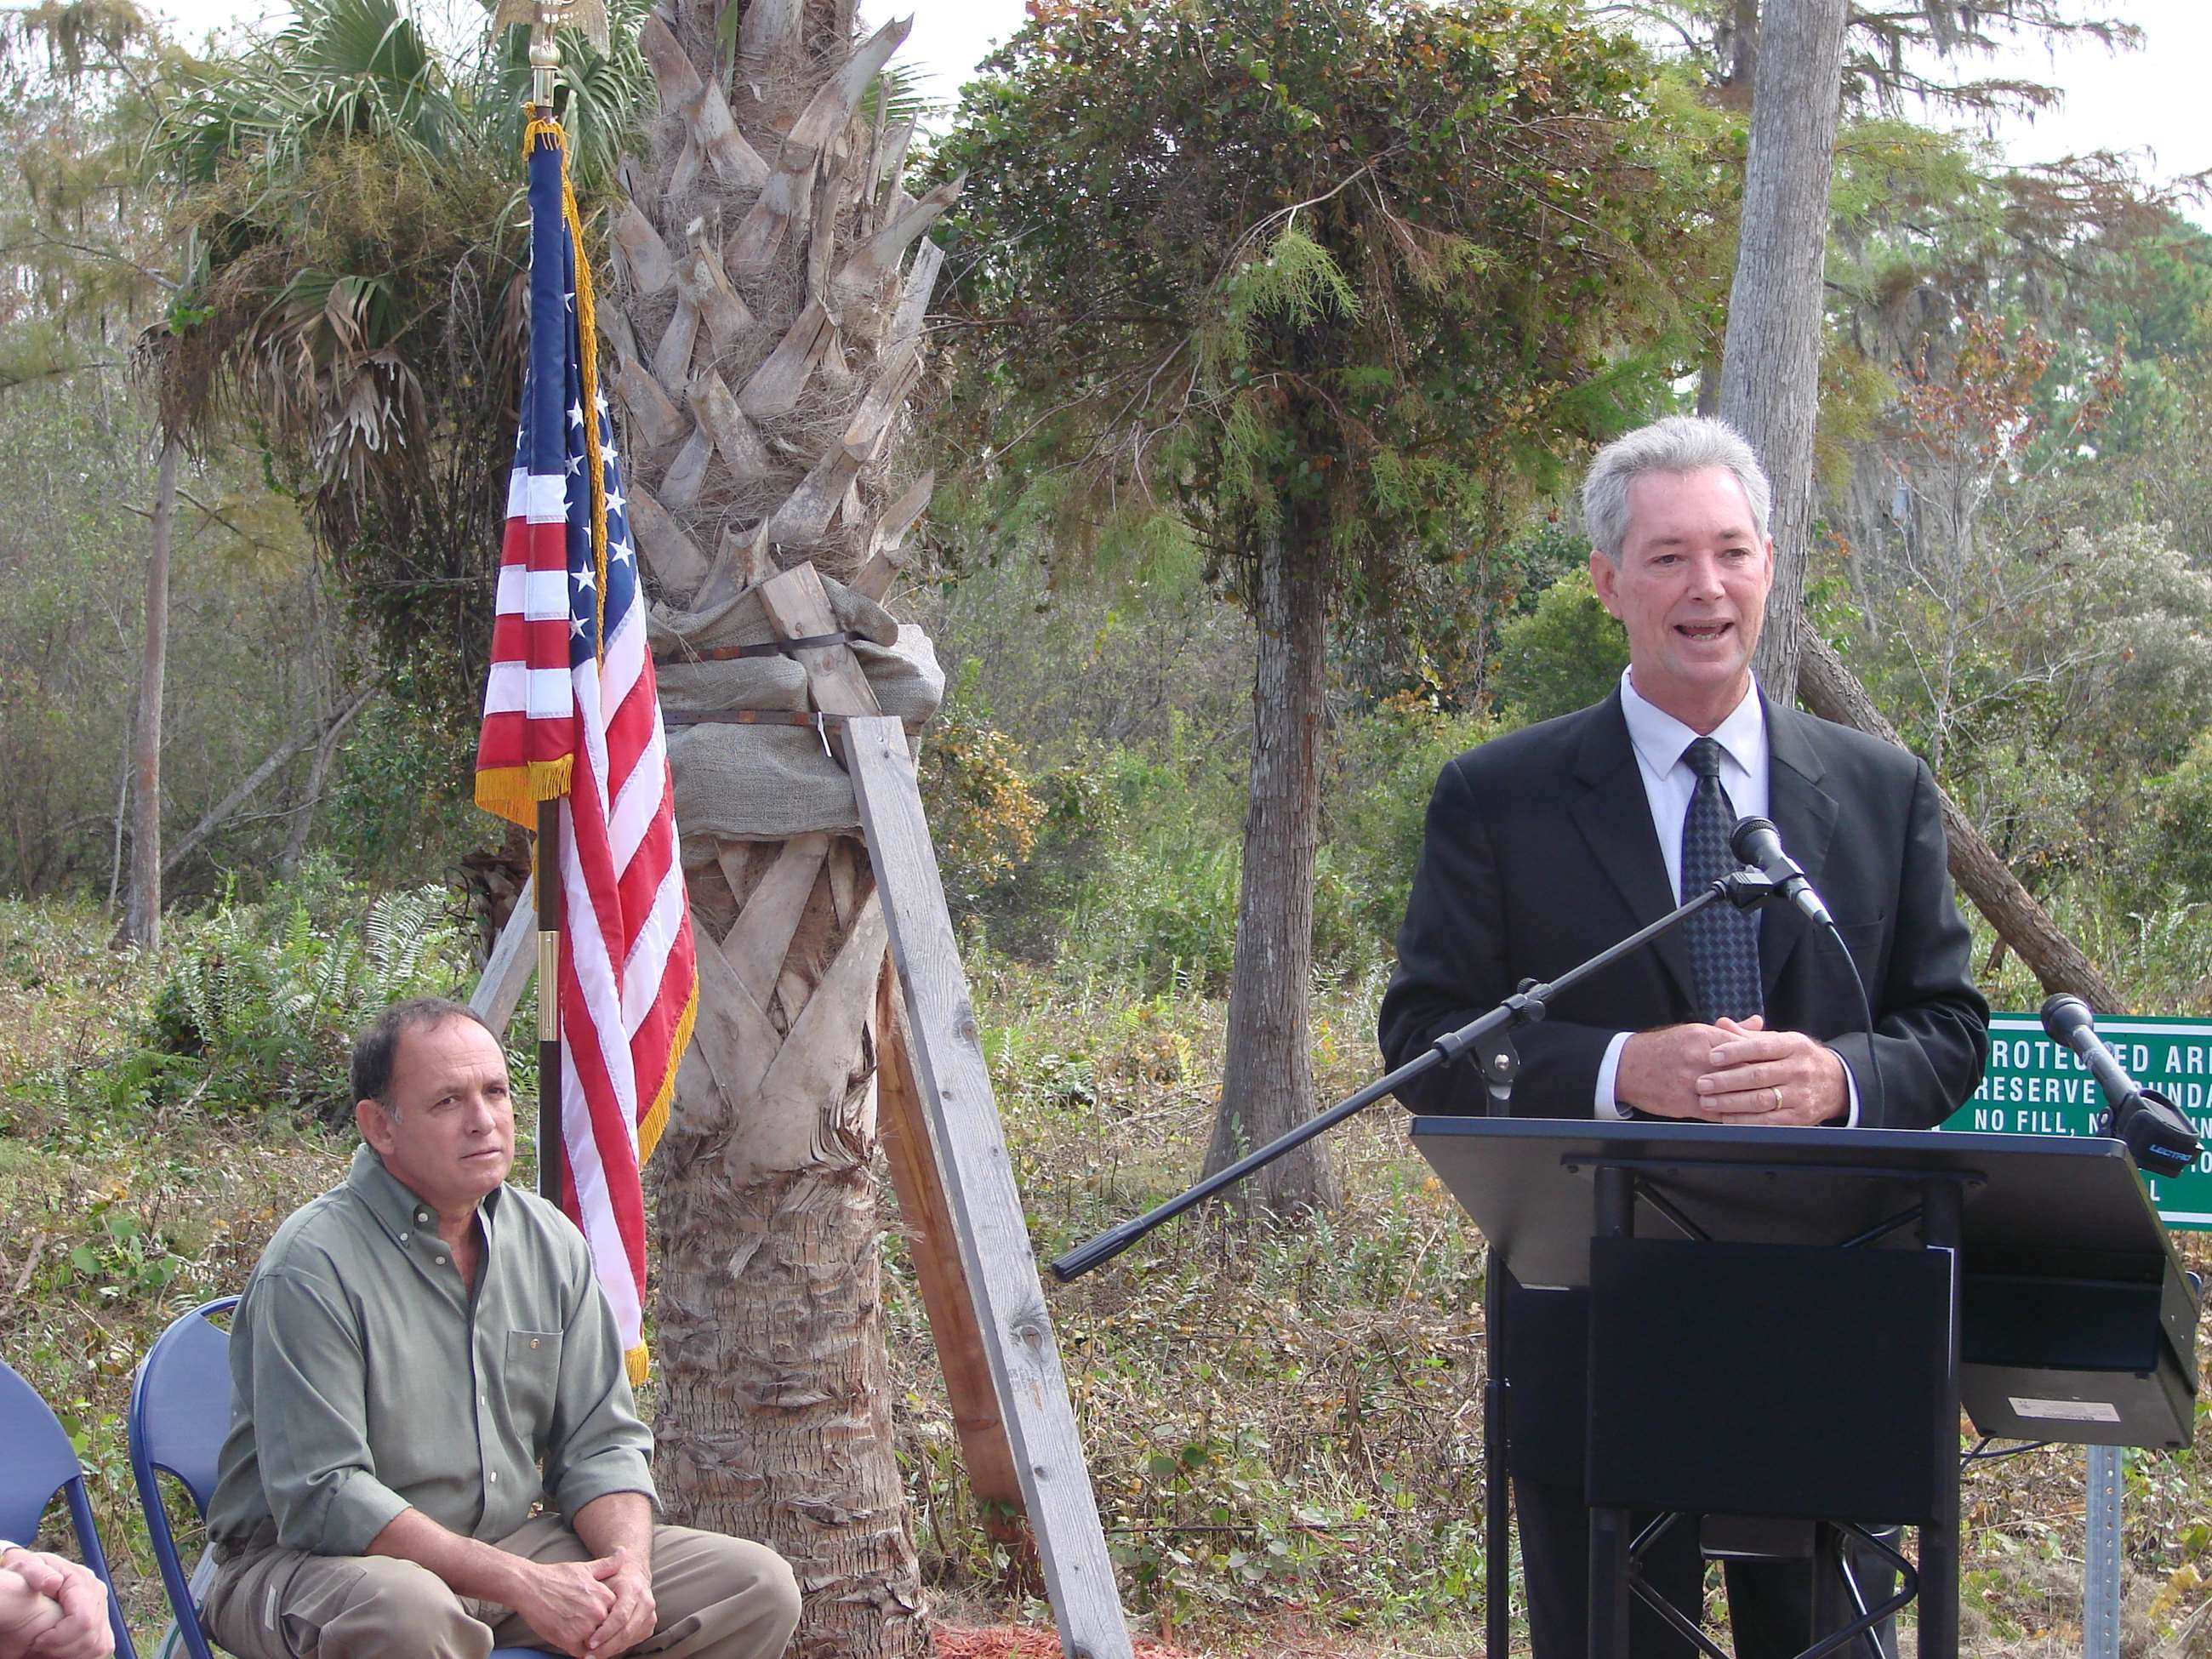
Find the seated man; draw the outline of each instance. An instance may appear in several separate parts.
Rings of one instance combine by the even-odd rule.
[[[799,1595],[787,1563],[763,1545],[653,1522],[649,1432],[636,1416],[613,1322],[577,1230],[550,1204],[503,1183],[514,1155],[512,1106],[501,1042],[467,1007],[428,999],[392,1007],[358,1037],[350,1078],[362,1140],[346,1182],[298,1210],[279,1228],[248,1283],[231,1340],[234,1413],[207,1521],[220,1567],[203,1612],[209,1633],[240,1659],[483,1659],[494,1645],[537,1646],[587,1659],[634,1653],[720,1659],[774,1659],[798,1620]]]
[[[106,1587],[91,1569],[58,1555],[27,1549],[9,1541],[0,1540],[0,1659],[105,1659],[115,1650]]]

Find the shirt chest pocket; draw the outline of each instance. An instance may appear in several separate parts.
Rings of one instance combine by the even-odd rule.
[[[562,1340],[559,1333],[515,1329],[507,1335],[502,1389],[509,1413],[515,1425],[541,1442],[550,1425],[556,1394]]]

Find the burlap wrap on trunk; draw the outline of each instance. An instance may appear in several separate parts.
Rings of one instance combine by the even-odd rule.
[[[814,730],[786,726],[682,725],[685,713],[750,710],[804,712],[811,709],[806,670],[792,656],[764,656],[720,661],[686,661],[687,653],[713,648],[769,643],[778,636],[755,589],[719,604],[689,612],[653,605],[648,627],[662,706],[668,717],[675,817],[683,833],[687,868],[713,859],[715,838],[774,842],[813,832],[858,830],[860,820],[851,780]],[[945,680],[929,638],[918,626],[899,623],[880,605],[826,576],[823,581],[840,628],[855,635],[851,646],[882,711],[915,728],[933,715],[942,701]]]

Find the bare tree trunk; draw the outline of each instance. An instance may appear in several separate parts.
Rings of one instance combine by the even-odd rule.
[[[1775,488],[1770,530],[1775,542],[1776,577],[1754,666],[1765,693],[1785,704],[1795,700],[1798,672],[1797,646],[1812,513],[1812,477],[1830,182],[1838,114],[1845,0],[1767,0],[1760,17],[1751,135],[1738,254],[1723,356],[1719,414],[1741,429],[1759,453]]]
[[[373,691],[356,698],[327,724],[319,742],[280,862],[280,873],[288,878],[295,873],[307,848],[314,817],[338,744],[350,722],[374,696]]]
[[[2026,890],[1946,791],[1941,801],[1951,874],[2004,942],[2021,957],[2046,992],[2070,991],[2102,1012],[2120,1012],[2126,1006],[2119,994]],[[1801,690],[1805,706],[1813,713],[1895,744],[1898,735],[1839,657],[1800,618]]]
[[[115,915],[121,887],[124,848],[126,837],[131,775],[136,746],[134,742],[119,758],[116,801],[112,819],[110,879],[103,909],[106,915]]]
[[[181,861],[232,817],[288,761],[311,744],[317,743],[333,726],[341,729],[375,693],[373,688],[359,692],[329,720],[287,738],[167,853],[161,866],[163,874],[176,868]]]
[[[1727,45],[1730,67],[1727,79],[1729,85],[1748,93],[1755,77],[1759,38],[1759,0],[1735,0],[1727,29]]]
[[[1296,512],[1261,541],[1254,597],[1259,641],[1254,692],[1254,742],[1222,1093],[1205,1169],[1210,1174],[1304,1121],[1315,1109],[1308,1008],[1311,977],[1314,878],[1318,842],[1320,734],[1324,711],[1328,555],[1310,524]],[[1339,1194],[1324,1146],[1316,1139],[1273,1162],[1246,1182],[1243,1193],[1278,1214],[1333,1208]]]
[[[1896,744],[1896,732],[1842,660],[1805,622],[1803,596],[1809,537],[1828,195],[1838,118],[1846,0],[1766,0],[1761,13],[1747,0],[1736,0],[1733,37],[1737,80],[1751,58],[1756,88],[1743,216],[1723,356],[1719,413],[1742,430],[1760,454],[1774,485],[1775,582],[1754,665],[1765,691],[1784,703],[1799,698],[1814,713]],[[2046,991],[2071,991],[2102,1011],[2123,1006],[2117,992],[2022,885],[1946,791],[1940,797],[1953,877],[2008,945],[2021,956]]]
[[[119,940],[150,951],[159,945],[161,906],[161,773],[169,573],[177,499],[177,477],[182,445],[173,435],[164,441],[160,459],[147,568],[143,653],[133,744],[134,801],[129,896]]]

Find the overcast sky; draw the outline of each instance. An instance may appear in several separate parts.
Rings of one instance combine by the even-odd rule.
[[[2160,180],[2212,168],[2212,120],[2206,119],[2206,65],[2212,63],[2212,6],[2201,0],[2081,0],[2075,9],[2112,15],[2139,24],[2148,37],[2143,51],[2113,55],[2092,44],[2055,56],[2039,47],[2022,47],[1986,71],[2039,80],[2064,89],[2064,102],[2034,122],[2008,121],[1996,135],[2010,161],[2023,165],[2103,148],[2132,153],[2146,175]],[[979,60],[1020,26],[1024,0],[912,0],[914,29],[900,57],[921,74],[927,94],[949,106]],[[283,8],[267,0],[155,0],[155,4],[192,33],[245,18],[283,15]],[[865,14],[872,21],[902,13],[902,5],[866,0]],[[476,0],[444,0],[473,14]],[[2212,216],[2201,207],[2194,214],[2202,223]]]

